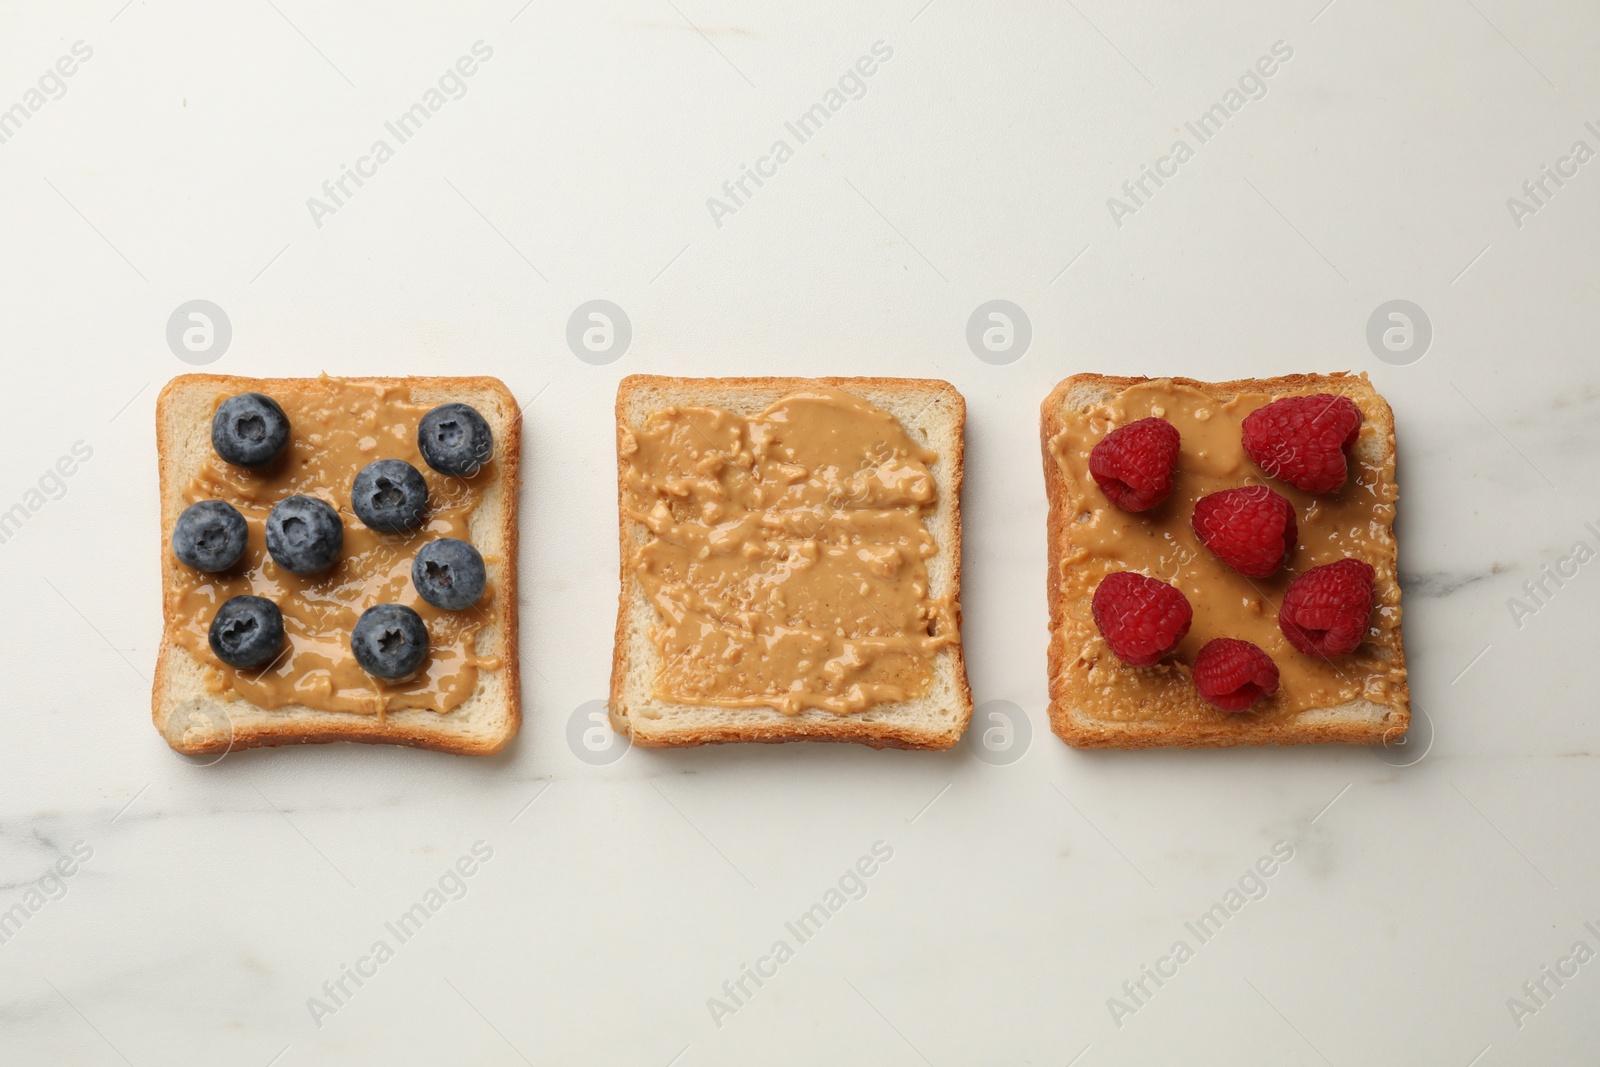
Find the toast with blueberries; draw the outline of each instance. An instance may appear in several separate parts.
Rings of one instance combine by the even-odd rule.
[[[162,391],[155,416],[160,478],[164,636],[151,697],[154,724],[174,750],[193,756],[253,747],[340,741],[399,744],[467,755],[493,755],[516,734],[521,719],[517,649],[517,568],[520,411],[503,383],[490,377],[333,378],[256,378],[191,373],[174,379]]]
[[[1410,717],[1394,527],[1397,496],[1394,414],[1363,374],[1297,375],[1216,383],[1079,374],[1062,381],[1041,404],[1041,442],[1049,503],[1050,715],[1053,732],[1076,747],[1218,746],[1330,742],[1391,743],[1404,736]]]

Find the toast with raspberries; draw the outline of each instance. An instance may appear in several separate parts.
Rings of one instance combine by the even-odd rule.
[[[1041,404],[1041,442],[1049,503],[1050,717],[1053,731],[1071,746],[1118,748],[1397,741],[1410,723],[1393,518],[1398,495],[1393,412],[1363,374],[1298,375],[1217,383],[1080,374],[1062,381]]]

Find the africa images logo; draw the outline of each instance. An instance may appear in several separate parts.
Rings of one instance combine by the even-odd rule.
[[[706,1005],[712,1020],[718,1029],[722,1028],[725,1019],[737,1014],[767,982],[777,977],[782,966],[794,958],[798,948],[816,937],[826,923],[852,902],[866,898],[870,881],[894,856],[893,846],[881,839],[872,843],[869,854],[863,854],[830,885],[818,900],[794,919],[784,923],[784,930],[790,936],[777,938],[765,954],[757,957],[753,965],[742,963],[736,976],[723,982],[720,993],[707,998]]]
[[[794,141],[781,136],[751,165],[741,164],[740,175],[722,184],[722,197],[714,196],[707,199],[706,206],[717,229],[722,227],[724,217],[737,213],[766,182],[777,175],[781,166],[795,157],[796,147],[810,141],[833,116],[843,110],[847,103],[862,99],[868,92],[868,80],[894,56],[894,49],[882,39],[871,44],[870,54],[861,55],[822,95],[820,100],[802,111],[794,120],[784,122],[784,128]]]
[[[356,958],[353,964],[340,964],[338,974],[324,981],[319,991],[306,998],[306,1007],[316,1028],[321,1029],[327,1019],[342,1010],[367,983],[378,976],[382,967],[396,957],[398,949],[413,940],[427,924],[450,904],[466,897],[470,890],[470,881],[495,855],[493,847],[485,841],[477,840],[452,864],[445,869],[404,912],[383,924],[386,935],[376,939],[366,953]]]
[[[33,116],[45,108],[47,104],[62,99],[68,92],[68,82],[94,54],[93,47],[79,39],[70,46],[70,53],[61,56],[37,78],[36,85],[23,92],[19,100],[8,107],[0,106],[0,145],[5,144],[20,132]]]
[[[1520,190],[1522,196],[1507,197],[1506,204],[1511,220],[1517,229],[1522,229],[1527,219],[1539,213],[1569,181],[1577,177],[1583,165],[1596,157],[1596,151],[1584,138],[1578,138],[1573,143],[1567,153],[1557,158],[1553,165],[1543,164],[1537,174],[1523,183]],[[1592,120],[1584,122],[1584,130],[1600,142],[1600,126]]]
[[[1269,93],[1268,81],[1294,56],[1294,48],[1282,39],[1272,43],[1270,54],[1260,56],[1218,100],[1192,121],[1186,121],[1183,126],[1194,139],[1193,146],[1185,137],[1179,137],[1164,154],[1150,164],[1141,164],[1137,177],[1121,183],[1122,198],[1112,196],[1107,198],[1106,205],[1113,223],[1120,230],[1124,218],[1134,215],[1149,203],[1157,190],[1179,175],[1181,167],[1196,156],[1197,148],[1215,138],[1248,102],[1264,99]]]
[[[422,93],[420,99],[383,126],[395,143],[384,137],[375,140],[367,152],[357,158],[353,167],[343,164],[339,175],[324,182],[321,191],[326,199],[310,196],[306,203],[312,221],[319,230],[326,217],[336,214],[367,181],[377,176],[379,167],[394,158],[397,148],[412,139],[432,117],[452,101],[458,101],[468,95],[468,80],[479,72],[480,64],[489,62],[495,50],[482,39],[471,45],[470,55],[462,55]]]
[[[1117,1030],[1125,1026],[1125,1019],[1134,1015],[1147,1006],[1159,990],[1179,975],[1181,967],[1194,958],[1198,949],[1216,938],[1227,923],[1251,904],[1265,899],[1270,893],[1269,880],[1281,871],[1295,856],[1294,844],[1280,839],[1271,845],[1270,854],[1261,855],[1223,894],[1221,898],[1193,920],[1183,923],[1189,937],[1178,937],[1166,954],[1155,959],[1152,964],[1141,964],[1138,975],[1122,982],[1121,995],[1108,996],[1106,1004]]]

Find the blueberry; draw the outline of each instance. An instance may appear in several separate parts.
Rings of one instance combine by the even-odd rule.
[[[216,656],[225,663],[240,669],[252,669],[266,665],[277,656],[284,638],[284,629],[281,611],[271,600],[251,595],[240,595],[228,599],[218,610],[209,629],[209,644]]]
[[[493,435],[488,424],[477,410],[465,403],[449,403],[434,408],[423,416],[418,425],[418,447],[428,465],[442,474],[469,477],[489,462],[493,451]]]
[[[427,656],[429,639],[427,628],[420,616],[409,607],[393,603],[376,605],[363,612],[351,633],[351,648],[358,663],[369,675],[388,680],[405,679],[414,674]]]
[[[295,574],[313,574],[326,569],[336,561],[342,548],[343,534],[341,521],[335,509],[320,499],[302,495],[294,495],[281,500],[272,508],[266,523],[265,538],[268,551],[279,566]]]
[[[384,532],[403,532],[413,529],[421,524],[428,501],[428,490],[422,475],[409,463],[396,459],[381,459],[368,464],[359,471],[352,484],[351,497],[352,508],[359,519],[370,528]]]
[[[206,572],[226,571],[237,563],[246,549],[247,529],[245,520],[235,508],[223,501],[205,500],[191,505],[182,512],[174,526],[171,542],[174,553],[181,562],[195,569]]]
[[[415,556],[412,571],[413,584],[420,596],[431,605],[448,610],[462,610],[475,604],[484,592],[486,581],[485,565],[479,552],[468,542],[450,538],[440,538],[424,545]]]
[[[288,444],[290,432],[289,420],[279,405],[269,397],[259,393],[242,393],[229,398],[216,409],[212,425],[212,445],[218,456],[230,464],[250,468],[262,467],[277,459]]]

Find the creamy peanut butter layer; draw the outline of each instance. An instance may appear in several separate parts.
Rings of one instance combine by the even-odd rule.
[[[817,386],[788,394],[752,418],[709,407],[670,406],[651,414],[640,427],[619,427],[619,453],[624,463],[623,512],[650,532],[628,560],[659,615],[650,635],[662,659],[654,690],[659,698],[677,703],[737,707],[772,707],[791,715],[812,707],[843,714],[922,696],[932,679],[935,654],[960,640],[951,596],[931,597],[927,561],[940,550],[925,521],[937,504],[936,455],[913,441],[894,417],[846,391]]]
[[[1234,637],[1255,643],[1272,657],[1280,672],[1280,689],[1246,714],[1258,718],[1336,706],[1358,698],[1393,706],[1395,690],[1406,678],[1399,650],[1400,609],[1392,526],[1397,495],[1391,454],[1381,463],[1363,461],[1358,441],[1346,485],[1336,494],[1314,495],[1265,477],[1242,450],[1241,423],[1250,412],[1285,394],[1243,393],[1221,401],[1194,387],[1163,379],[1135,384],[1086,410],[1064,413],[1064,428],[1050,440],[1050,451],[1065,480],[1070,507],[1060,574],[1069,611],[1065,664],[1079,708],[1088,716],[1110,721],[1181,722],[1230,716],[1203,703],[1189,685],[1189,670],[1200,647],[1215,637]],[[1377,570],[1377,600],[1366,639],[1354,654],[1327,662],[1300,653],[1282,636],[1277,617],[1283,593],[1296,575],[1348,556],[1364,560]],[[1189,523],[1196,501],[1212,492],[1261,483],[1288,498],[1296,511],[1299,541],[1283,568],[1269,579],[1248,578],[1230,569],[1197,540]],[[1106,646],[1089,616],[1092,593],[1104,575],[1127,568],[1173,583],[1188,599],[1194,611],[1192,627],[1169,661],[1145,669],[1126,666]],[[1182,442],[1171,496],[1151,511],[1131,515],[1110,503],[1088,472],[1089,451],[1109,430],[1154,415],[1177,427]],[[1359,431],[1365,441],[1380,431],[1369,416]]]
[[[477,635],[492,616],[495,590],[492,579],[476,607],[459,613],[435,608],[417,595],[410,578],[413,555],[423,543],[443,536],[471,541],[467,524],[479,497],[474,486],[494,483],[498,458],[467,480],[440,475],[428,466],[417,449],[417,425],[430,406],[413,403],[406,387],[325,379],[273,395],[291,422],[291,440],[283,456],[267,469],[250,470],[229,465],[213,454],[184,488],[185,504],[213,498],[234,505],[248,524],[248,543],[244,559],[228,573],[207,574],[179,565],[165,594],[178,644],[210,668],[208,687],[215,693],[229,692],[267,709],[299,704],[319,710],[378,714],[407,707],[449,712],[474,693],[480,669],[498,669],[500,660],[476,653]],[[265,549],[265,522],[273,504],[294,493],[318,497],[336,508],[343,524],[343,551],[331,569],[315,575],[298,575],[280,568]],[[428,626],[431,646],[424,667],[411,680],[386,684],[362,671],[351,653],[350,633],[364,609],[379,603],[398,603],[414,609]],[[378,458],[399,458],[419,469],[430,491],[427,519],[419,529],[404,533],[378,533],[356,518],[350,504],[350,484],[361,467]],[[231,596],[251,594],[271,599],[282,611],[286,638],[283,653],[264,669],[243,671],[220,662],[209,648],[207,633],[216,609]]]

